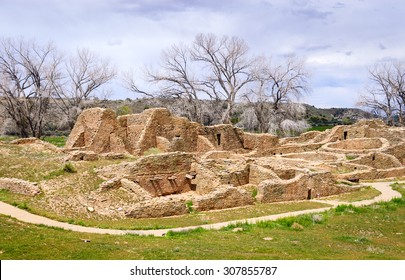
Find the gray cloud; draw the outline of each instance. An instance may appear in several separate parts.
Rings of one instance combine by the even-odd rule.
[[[312,45],[307,47],[301,48],[308,52],[310,52],[322,50],[326,50],[332,48],[332,45],[328,44],[324,44],[326,45]]]
[[[316,9],[306,8],[304,9],[297,9],[292,11],[294,15],[304,17],[308,19],[325,19],[334,13],[327,11],[320,11]]]
[[[343,3],[341,2],[337,2],[331,7],[335,9],[340,9],[345,7],[347,6]]]
[[[122,40],[120,39],[116,39],[112,40],[110,40],[106,43],[110,46],[117,46],[122,44]]]

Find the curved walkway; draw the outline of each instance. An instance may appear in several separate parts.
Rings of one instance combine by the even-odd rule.
[[[312,213],[319,213],[343,204],[351,204],[355,206],[364,206],[383,201],[388,201],[396,197],[401,197],[400,193],[394,190],[389,186],[394,182],[378,182],[374,183],[368,183],[363,185],[371,186],[380,191],[380,195],[370,200],[365,200],[351,203],[327,200],[311,200],[333,205],[328,207],[291,212],[253,218],[225,222],[212,224],[177,228],[152,230],[125,230],[105,229],[80,226],[57,221],[41,216],[30,213],[26,211],[0,201],[0,214],[10,216],[24,222],[34,224],[40,224],[52,227],[56,227],[77,232],[102,234],[121,235],[130,234],[143,235],[164,236],[169,231],[173,231],[177,232],[190,230],[198,228],[211,229],[219,229],[232,224],[243,223],[256,223],[262,221],[273,221],[281,218],[295,216]]]

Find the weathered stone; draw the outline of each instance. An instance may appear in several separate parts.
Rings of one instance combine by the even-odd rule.
[[[301,231],[305,228],[300,224],[295,222],[291,225],[291,228],[297,230]]]
[[[121,187],[133,193],[141,200],[151,199],[152,197],[153,196],[139,185],[139,184],[124,178],[120,180],[121,184]]]
[[[152,196],[159,196],[185,192],[190,191],[192,187],[190,180],[185,176],[191,171],[191,164],[196,160],[192,154],[177,152],[169,153],[145,156],[134,162],[114,165],[99,169],[97,173],[106,178],[110,178],[119,177],[120,179],[125,178],[135,182],[145,190]]]
[[[198,211],[204,211],[216,209],[222,209],[250,205],[254,203],[254,199],[250,193],[242,189],[238,189],[234,187],[230,186],[219,186],[218,189],[204,196],[196,197],[194,201],[194,208]]]
[[[30,196],[34,196],[41,193],[41,191],[38,186],[34,183],[33,183],[19,179],[13,178],[0,178],[0,189],[4,189],[14,193],[26,195]]]
[[[185,202],[189,201],[187,197],[181,196],[173,196],[171,197],[161,197],[155,198],[135,204],[132,207],[126,214],[127,217],[140,218],[146,218],[161,217],[177,215],[181,215],[189,213]]]
[[[104,182],[100,185],[100,190],[102,191],[106,191],[112,189],[117,189],[121,187],[122,186],[121,182],[121,178],[117,178],[117,177]]]
[[[72,131],[65,145],[66,149],[73,148],[81,148],[98,153],[113,152],[125,152],[125,147],[121,138],[117,135],[118,129],[118,125],[115,113],[111,109],[92,108],[84,111],[80,114]]]
[[[288,180],[284,180],[276,179],[263,181],[258,187],[258,191],[257,200],[264,203],[280,201],[301,200],[310,199],[322,196],[337,194],[350,191],[350,187],[337,186],[331,172],[317,172],[319,173],[300,174],[295,178]]]
[[[99,155],[96,153],[92,151],[82,151],[78,150],[76,151],[72,151],[68,153],[70,154],[66,157],[65,161],[94,161],[99,159]]]

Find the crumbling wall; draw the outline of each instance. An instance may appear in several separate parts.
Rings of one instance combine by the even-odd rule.
[[[193,206],[194,210],[201,211],[205,211],[217,209],[224,209],[228,208],[244,206],[253,204],[255,200],[254,200],[251,193],[243,189],[239,189],[230,185],[222,185],[218,186],[216,190],[204,196],[196,197],[193,201]]]
[[[118,134],[118,125],[115,113],[111,109],[92,108],[84,111],[80,114],[72,131],[65,145],[65,148],[70,149],[77,148],[81,148],[98,153],[115,152],[125,152],[125,147],[124,143]]]
[[[182,195],[175,195],[168,197],[157,197],[150,200],[143,201],[135,204],[126,212],[126,217],[139,218],[153,218],[170,216],[179,215],[183,215],[189,213],[189,210],[186,203],[191,199],[187,197]]]
[[[390,147],[384,150],[384,153],[394,156],[404,165],[405,165],[405,141],[403,142],[398,144]]]
[[[244,133],[243,136],[243,145],[244,149],[253,150],[268,150],[278,145],[279,141],[279,137],[269,134],[262,134]]]
[[[179,152],[174,152],[172,153],[167,153],[142,157],[134,162],[124,163],[105,167],[97,170],[98,174],[104,178],[107,179],[119,178],[120,179],[124,178],[136,183],[139,185],[153,196],[161,196],[189,191],[193,189],[191,179],[188,175],[191,169],[191,164],[196,160],[192,154]]]
[[[210,126],[208,127],[200,126],[198,133],[200,135],[202,135],[210,141],[217,150],[227,150],[225,151],[242,149],[244,148],[243,143],[243,132],[242,130],[231,125],[223,124],[221,125]]]
[[[334,181],[333,177],[330,172],[317,172],[319,173],[301,174],[290,180],[267,180],[259,184],[258,189],[257,200],[263,203],[275,202],[280,201],[302,200],[337,194],[349,191],[352,189],[348,187],[337,186]]]
[[[370,153],[366,155],[360,157],[356,159],[350,161],[350,163],[369,166],[378,169],[386,169],[400,167],[402,166],[401,162],[395,157],[391,155],[375,152],[377,153]]]
[[[26,195],[30,196],[34,196],[41,193],[41,192],[39,188],[36,184],[19,179],[13,178],[0,178],[0,189],[4,189],[14,193]]]

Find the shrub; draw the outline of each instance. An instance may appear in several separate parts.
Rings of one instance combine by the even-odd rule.
[[[119,107],[118,107],[116,111],[117,116],[119,116],[131,114],[133,113],[132,108],[128,107],[130,106],[124,105]]]
[[[194,212],[193,203],[191,200],[189,202],[188,200],[185,204],[189,213],[193,213]]]
[[[350,204],[351,205],[342,204],[344,205],[338,205],[335,209],[335,213],[343,214],[344,213],[360,213],[361,211],[361,209]]]
[[[257,194],[258,194],[258,190],[256,188],[252,190],[252,197],[255,198],[256,198]]]
[[[62,169],[64,172],[71,173],[76,173],[77,171],[77,170],[72,163],[68,162],[65,164],[64,165]]]

